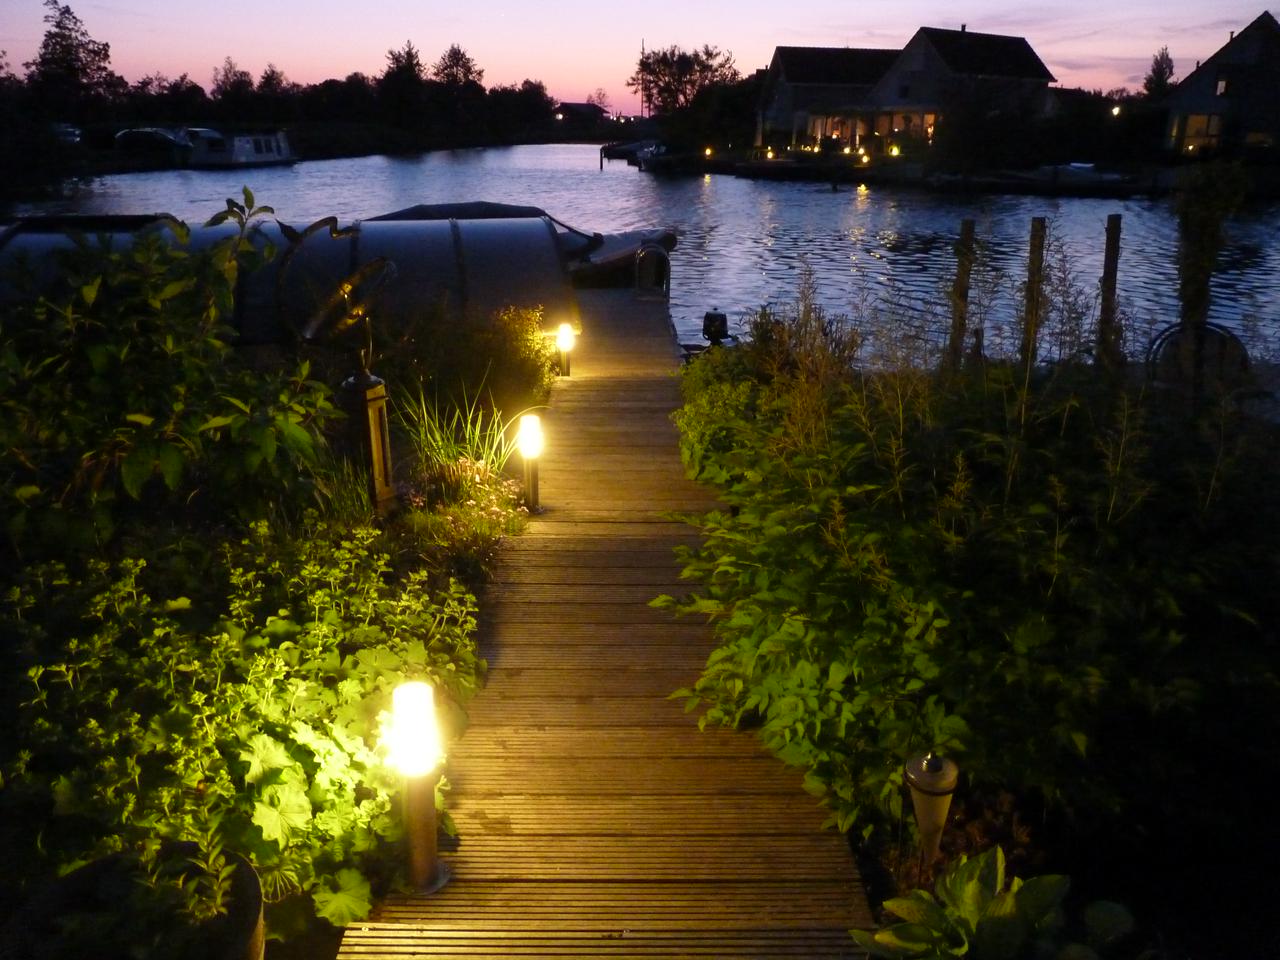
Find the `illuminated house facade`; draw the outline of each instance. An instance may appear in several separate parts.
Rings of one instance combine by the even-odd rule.
[[[758,115],[756,147],[768,141],[785,145],[834,136],[857,147],[869,132],[866,114],[870,91],[898,57],[900,50],[803,47],[777,47],[767,72],[761,107]]]
[[[1220,152],[1236,153],[1243,150],[1276,150],[1280,145],[1280,24],[1273,15],[1265,11],[1178,84],[1165,101],[1168,111],[1167,144],[1173,152],[1190,156]]]
[[[1052,108],[1047,85],[1055,79],[1024,38],[927,27],[919,29],[902,50],[777,47],[769,69],[757,127],[757,143],[795,144],[832,136],[855,148],[871,141],[883,148],[891,139],[932,141],[935,124],[948,112],[977,108],[988,114],[1010,114],[1022,119],[1042,117]]]

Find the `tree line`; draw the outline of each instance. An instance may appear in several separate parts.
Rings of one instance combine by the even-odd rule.
[[[74,170],[76,158],[67,148],[68,125],[83,128],[84,146],[109,147],[115,131],[133,125],[290,126],[295,146],[305,156],[338,155],[355,152],[409,150],[545,140],[565,133],[557,128],[554,102],[542,81],[527,79],[518,84],[483,86],[484,70],[456,43],[431,62],[410,41],[388,51],[382,71],[374,76],[359,72],[311,84],[297,84],[272,62],[256,78],[229,56],[213,70],[207,86],[185,73],[173,79],[157,72],[130,83],[112,69],[109,43],[94,39],[71,7],[54,0],[45,0],[45,34],[34,58],[21,64],[20,75],[0,50],[0,120],[9,135],[0,152],[0,198],[23,195]]]

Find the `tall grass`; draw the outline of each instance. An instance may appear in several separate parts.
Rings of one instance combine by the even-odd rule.
[[[442,404],[438,398],[429,398],[420,387],[417,397],[395,407],[397,415],[413,453],[413,472],[430,499],[453,503],[474,499],[479,487],[491,484],[501,476],[516,447],[513,425],[520,415],[507,419],[483,406],[477,397],[465,396],[459,405]]]

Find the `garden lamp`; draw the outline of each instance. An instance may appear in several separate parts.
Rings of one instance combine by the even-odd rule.
[[[526,503],[531,514],[539,511],[538,467],[537,461],[543,450],[544,440],[540,418],[535,414],[523,414],[520,419],[517,436],[517,446],[524,464],[524,474]]]
[[[570,373],[570,352],[574,347],[576,338],[573,326],[567,322],[559,324],[556,336],[556,344],[559,351],[559,369],[562,376],[568,377]]]
[[[426,683],[414,681],[401,684],[393,692],[391,720],[383,732],[383,740],[388,750],[388,762],[405,777],[404,812],[410,859],[410,881],[422,893],[434,892],[444,885],[449,878],[447,867],[438,860],[435,794],[444,756],[432,687]]]
[[[958,777],[958,768],[954,761],[930,751],[909,761],[904,768],[904,778],[910,788],[915,816],[921,839],[921,863],[930,862],[938,855],[941,837]]]

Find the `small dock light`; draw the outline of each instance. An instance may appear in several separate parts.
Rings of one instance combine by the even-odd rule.
[[[713,154],[713,149],[709,146],[704,149],[704,158],[711,158]]]
[[[774,151],[770,147],[766,152],[766,160],[774,160]]]
[[[538,465],[537,461],[544,449],[544,438],[539,416],[535,414],[524,414],[520,419],[517,436],[517,447],[523,460],[524,466],[525,494],[527,507],[531,513],[539,512]]]
[[[954,762],[931,751],[909,761],[904,768],[904,778],[910,788],[915,816],[921,839],[921,870],[938,856],[941,838],[958,778],[958,767]]]
[[[559,370],[561,375],[566,377],[570,376],[570,353],[575,345],[576,337],[574,329],[570,323],[566,322],[559,325],[556,336],[556,344],[559,351]]]
[[[415,681],[402,684],[393,691],[391,720],[383,732],[383,741],[388,751],[388,762],[405,777],[403,801],[405,824],[409,848],[411,884],[420,892],[430,893],[440,889],[449,879],[447,867],[438,859],[437,822],[435,799],[436,786],[440,778],[444,754],[431,685]]]
[[[896,144],[890,145],[889,152],[890,156],[894,157],[898,157],[900,154],[900,147]]]
[[[1118,103],[1111,108],[1111,113],[1113,117],[1119,117],[1121,113],[1121,107]]]

